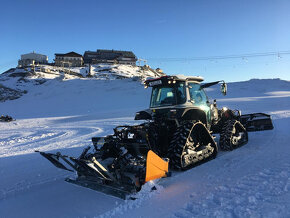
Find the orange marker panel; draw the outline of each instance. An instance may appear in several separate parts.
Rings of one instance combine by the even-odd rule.
[[[168,172],[168,163],[169,162],[165,161],[152,151],[151,150],[147,153],[146,168],[146,175],[145,182],[159,178],[164,177],[166,177],[166,173]]]

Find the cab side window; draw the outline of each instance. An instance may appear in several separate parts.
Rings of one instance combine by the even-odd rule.
[[[165,87],[159,88],[161,87],[157,87],[153,89],[151,103],[151,107],[154,107],[164,105],[171,105],[175,103],[174,94],[174,89],[171,87]]]
[[[194,104],[195,105],[205,105],[207,101],[207,98],[205,93],[201,88],[199,84],[193,83],[189,83],[189,91],[190,97]]]

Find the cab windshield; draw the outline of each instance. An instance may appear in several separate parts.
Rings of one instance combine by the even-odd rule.
[[[178,82],[175,84],[164,86],[157,86],[153,87],[150,105],[150,107],[157,107],[168,106],[185,103],[186,98],[185,97],[185,86],[184,82]]]

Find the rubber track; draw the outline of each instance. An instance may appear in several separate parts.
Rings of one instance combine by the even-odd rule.
[[[182,125],[179,127],[177,129],[173,136],[173,137],[169,145],[168,152],[168,156],[170,160],[170,167],[174,169],[182,169],[181,163],[182,155],[184,149],[187,145],[187,139],[188,139],[190,135],[192,130],[196,124],[202,124],[203,126],[203,123],[199,121],[190,121],[192,122],[187,122]],[[202,161],[201,159],[200,163]]]
[[[239,121],[235,120],[229,120],[227,121],[226,121],[223,127],[220,135],[220,139],[219,143],[221,150],[228,151],[230,151],[244,144],[241,144],[236,146],[232,144],[232,141],[233,131],[235,127],[235,126],[239,125],[243,127],[244,131],[246,132],[245,128],[243,126]]]

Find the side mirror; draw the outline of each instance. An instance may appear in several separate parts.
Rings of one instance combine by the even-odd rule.
[[[217,107],[217,104],[216,99],[214,99],[213,104],[214,107]]]
[[[223,80],[223,83],[221,85],[221,91],[223,95],[226,95],[227,93],[227,85]]]

